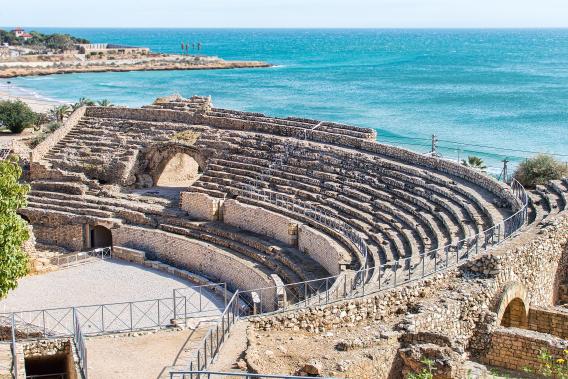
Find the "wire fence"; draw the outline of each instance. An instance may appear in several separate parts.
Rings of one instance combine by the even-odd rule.
[[[81,325],[81,332],[85,335],[95,335],[137,331],[172,326],[182,322],[186,324],[188,319],[213,317],[219,314],[219,308],[212,292],[221,290],[226,291],[225,283],[199,286],[173,290],[174,296],[166,298],[104,304],[25,311],[0,314],[0,327],[14,329],[18,341],[68,337],[76,336],[76,324]]]
[[[63,268],[72,266],[83,263],[90,260],[90,258],[98,258],[102,260],[108,259],[112,259],[112,250],[109,246],[105,248],[101,248],[95,249],[91,251],[74,253],[70,254],[64,254],[49,258],[51,264]]]

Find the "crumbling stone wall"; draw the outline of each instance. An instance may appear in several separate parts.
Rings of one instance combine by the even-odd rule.
[[[556,309],[548,309],[532,308],[529,310],[528,323],[528,328],[531,330],[556,336],[563,339],[568,340],[568,310],[564,312]]]
[[[63,126],[62,126],[50,135],[41,143],[32,150],[30,154],[30,162],[39,161],[50,150],[74,128],[79,122],[86,112],[86,107],[81,107],[73,112],[68,118]]]
[[[72,251],[81,251],[84,247],[84,237],[83,226],[79,224],[62,224],[55,223],[51,224],[34,224],[34,232],[36,239],[44,244],[62,247]]]
[[[492,333],[487,354],[482,357],[483,362],[491,365],[521,371],[525,368],[539,368],[541,364],[538,358],[540,350],[546,350],[553,356],[559,358],[564,356],[563,351],[568,348],[568,341],[557,337],[542,334],[526,330],[514,328],[498,328]]]

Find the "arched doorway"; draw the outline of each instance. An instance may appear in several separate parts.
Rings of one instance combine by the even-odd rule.
[[[507,306],[505,310],[501,319],[501,326],[508,327],[513,327],[527,329],[528,325],[527,309],[522,299],[518,298],[514,298]]]
[[[173,155],[165,164],[163,169],[159,175],[156,182],[156,186],[161,187],[189,187],[196,181],[197,181],[202,172],[202,169],[196,160],[188,154],[182,152],[178,152]]]
[[[110,247],[112,246],[112,235],[111,230],[101,225],[98,225],[91,228],[90,234],[91,248],[95,248]]]

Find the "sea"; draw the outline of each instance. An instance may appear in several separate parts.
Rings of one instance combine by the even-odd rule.
[[[26,28],[48,33],[61,32],[85,38],[94,43],[110,43],[150,47],[154,52],[181,53],[181,42],[190,44],[190,53],[216,56],[230,60],[259,60],[274,64],[273,68],[199,71],[170,71],[70,74],[9,79],[23,90],[45,97],[72,102],[80,98],[107,99],[116,105],[139,106],[150,103],[157,97],[176,93],[188,97],[194,95],[212,96],[214,106],[279,116],[294,116],[339,122],[377,129],[379,142],[398,145],[426,153],[431,151],[433,134],[437,138],[436,148],[445,158],[459,160],[470,155],[482,156],[491,172],[498,174],[505,159],[514,165],[539,152],[553,153],[559,159],[568,161],[568,29],[500,29],[494,30],[404,29],[146,29]]]

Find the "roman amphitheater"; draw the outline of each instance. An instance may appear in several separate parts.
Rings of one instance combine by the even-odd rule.
[[[118,107],[86,107],[76,110],[61,127],[30,152],[24,172],[31,186],[27,207],[20,213],[31,225],[36,243],[63,251],[48,261],[58,267],[36,276],[35,295],[14,291],[14,297],[3,300],[1,357],[4,377],[164,378],[293,377],[399,378],[426,369],[425,358],[433,361],[435,378],[491,378],[498,370],[514,377],[528,367],[539,368],[539,350],[561,358],[568,347],[568,254],[567,180],[556,181],[529,191],[514,181],[507,185],[486,174],[440,158],[379,143],[375,130],[297,118],[279,118],[212,107],[211,98],[170,96],[138,109]],[[107,283],[105,293],[129,293],[137,285],[136,297],[115,299],[106,303],[52,303],[50,297],[72,301],[67,289],[48,291],[59,276],[75,276],[66,288],[85,286],[87,295]],[[154,298],[155,286],[172,286],[171,295]],[[111,284],[126,270],[134,270],[123,284]]]

